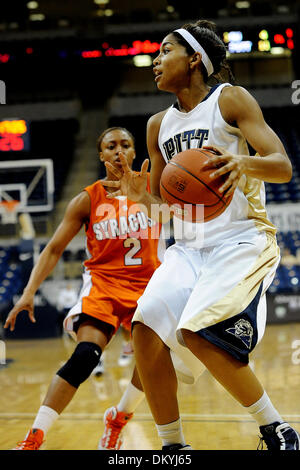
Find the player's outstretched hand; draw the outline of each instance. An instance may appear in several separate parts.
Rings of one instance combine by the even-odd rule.
[[[116,190],[107,195],[108,199],[122,195],[127,196],[131,201],[139,202],[143,197],[146,191],[147,185],[147,174],[149,163],[148,159],[144,160],[140,172],[136,172],[131,169],[124,154],[120,153],[119,157],[121,164],[121,168],[115,168],[110,162],[105,162],[107,169],[119,179],[117,181],[107,180],[102,180],[101,183],[105,186]]]
[[[34,324],[36,321],[34,315],[34,295],[27,293],[23,293],[23,294],[8,315],[6,321],[4,325],[4,328],[9,328],[10,326],[10,331],[13,331],[15,329],[15,325],[17,316],[21,311],[26,310],[28,313],[30,319]]]

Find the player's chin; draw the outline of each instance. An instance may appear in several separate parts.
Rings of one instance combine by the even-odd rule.
[[[165,86],[164,81],[162,78],[162,75],[159,75],[156,79],[155,81],[156,83],[157,88],[162,91],[169,91],[166,88],[166,84]]]
[[[157,88],[161,91],[162,91],[170,93],[176,94],[176,87],[175,87],[168,83],[163,81],[164,80],[160,80],[155,84],[157,84]]]
[[[157,86],[157,88],[161,91],[173,93],[173,92],[169,87],[162,83],[158,83]]]

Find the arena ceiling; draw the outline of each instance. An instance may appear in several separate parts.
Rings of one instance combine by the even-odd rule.
[[[61,22],[61,26],[71,26],[89,20],[103,18],[113,23],[151,21],[199,17],[237,16],[250,15],[259,16],[259,15],[296,13],[299,8],[299,2],[294,0],[247,0],[215,0],[211,2],[197,2],[193,0],[62,0],[1,0],[1,9],[0,23],[20,23],[36,21],[43,28],[43,24]]]

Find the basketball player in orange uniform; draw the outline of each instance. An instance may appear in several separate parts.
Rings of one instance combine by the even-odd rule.
[[[71,200],[67,208],[63,219],[50,241],[40,255],[22,295],[7,317],[5,327],[14,330],[17,316],[22,310],[27,310],[31,321],[35,323],[34,310],[34,296],[40,285],[54,268],[67,245],[84,225],[86,235],[88,259],[84,263],[83,285],[77,303],[65,318],[64,327],[77,341],[77,346],[68,361],[54,376],[42,405],[31,428],[23,441],[17,445],[16,450],[37,450],[41,445],[49,428],[72,399],[80,384],[86,380],[99,362],[102,352],[118,329],[120,325],[130,330],[131,320],[137,303],[154,271],[160,264],[158,253],[160,241],[160,224],[152,221],[142,212],[139,205],[130,201],[123,197],[108,199],[106,191],[100,181],[96,181]],[[105,415],[105,433],[99,443],[99,449],[119,449],[122,443],[121,432],[122,428],[132,416],[134,410],[144,396],[137,372],[134,370],[132,380],[124,394],[119,405],[108,410]],[[120,152],[124,156],[131,168],[135,155],[134,138],[130,132],[124,128],[114,127],[103,132],[97,142],[100,159],[104,163],[109,162],[116,168],[120,167]],[[114,177],[108,169],[106,178],[110,179]]]

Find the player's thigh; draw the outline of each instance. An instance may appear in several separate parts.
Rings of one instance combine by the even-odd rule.
[[[77,331],[77,342],[91,342],[97,344],[103,350],[110,340],[114,333],[114,326],[110,324],[89,316],[85,314],[84,320],[80,324]]]

